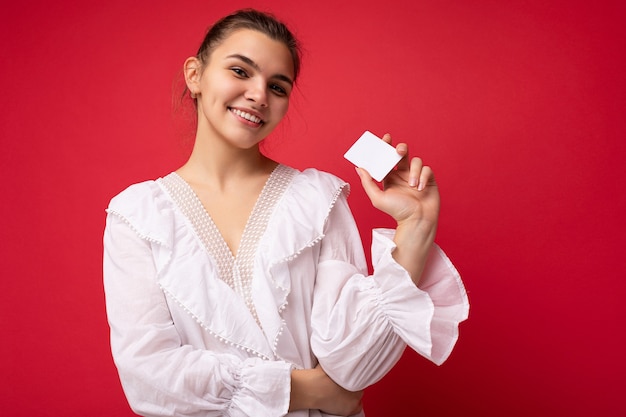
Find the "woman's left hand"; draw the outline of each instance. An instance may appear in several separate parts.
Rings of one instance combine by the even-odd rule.
[[[397,221],[399,225],[407,222],[418,224],[424,223],[436,228],[440,205],[440,199],[437,185],[431,168],[424,165],[421,159],[417,157],[409,158],[408,147],[407,143],[400,143],[396,146],[396,150],[402,157],[396,168],[389,173],[383,181],[383,190],[378,186],[365,169],[357,168],[363,188],[370,199],[374,207],[390,215]],[[391,145],[391,134],[385,134],[382,139]]]

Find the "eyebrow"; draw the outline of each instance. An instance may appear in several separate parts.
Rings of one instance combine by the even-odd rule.
[[[226,57],[229,58],[233,58],[238,59],[249,65],[258,71],[262,71],[258,64],[248,57],[240,54],[233,54]],[[272,77],[283,81],[289,83],[287,84],[293,85],[293,80],[287,76],[282,74],[277,74],[272,76]]]

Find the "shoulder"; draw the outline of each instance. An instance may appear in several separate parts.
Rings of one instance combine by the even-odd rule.
[[[128,206],[134,206],[141,202],[148,200],[153,200],[159,192],[160,188],[155,180],[148,180],[138,183],[132,184],[111,199],[108,208],[110,210],[116,210],[124,208]]]
[[[301,171],[294,170],[294,175],[281,201],[276,208],[276,217],[283,222],[291,221],[295,224],[306,225],[314,234],[321,233],[329,215],[336,206],[347,206],[347,199],[349,192],[349,184],[333,174],[312,168]]]
[[[106,211],[108,215],[120,218],[140,235],[162,242],[171,240],[167,237],[174,222],[174,213],[175,209],[172,201],[160,184],[160,179],[145,181],[131,185],[111,199]]]
[[[325,195],[334,199],[337,195],[342,194],[349,195],[349,184],[340,178],[330,173],[313,168],[308,168],[302,171],[298,171],[293,180],[291,188],[298,194],[303,195],[314,195],[316,199]]]

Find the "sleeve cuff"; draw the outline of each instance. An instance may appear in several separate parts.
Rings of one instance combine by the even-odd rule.
[[[375,229],[373,233],[372,250],[372,261],[374,265],[374,277],[380,289],[380,303],[393,324],[398,335],[410,346],[420,354],[439,365],[448,358],[458,338],[458,324],[468,317],[469,305],[466,292],[459,274],[445,254],[437,245],[433,245],[418,287],[414,285],[409,275],[392,257],[392,253],[396,246],[392,239],[395,233],[394,229]]]
[[[247,365],[246,363],[241,369],[238,376],[238,386],[235,390],[232,397],[229,415],[243,417],[248,416],[273,417],[287,415],[290,402],[291,376],[292,365],[286,362],[264,362]]]

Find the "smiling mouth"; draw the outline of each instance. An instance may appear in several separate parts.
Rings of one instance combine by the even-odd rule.
[[[230,111],[236,115],[246,120],[259,125],[266,123],[263,120],[258,117],[254,115],[237,109],[231,108],[229,108]]]

